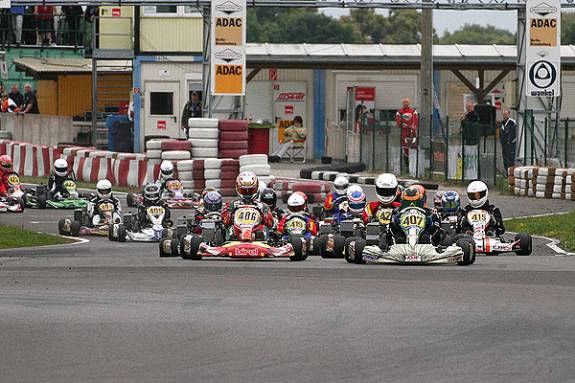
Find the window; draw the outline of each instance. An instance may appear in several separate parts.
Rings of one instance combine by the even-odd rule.
[[[197,8],[190,6],[181,6],[162,5],[158,6],[143,6],[143,16],[156,17],[202,17]]]
[[[150,115],[173,115],[173,92],[150,92]]]
[[[155,6],[155,12],[158,13],[177,13],[178,11],[177,6],[162,5],[160,6]]]

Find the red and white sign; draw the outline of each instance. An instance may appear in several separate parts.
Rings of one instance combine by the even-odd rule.
[[[287,114],[293,114],[294,112],[294,106],[292,105],[285,105],[284,109],[284,113]]]
[[[121,8],[112,8],[112,17],[121,17]]]
[[[296,116],[300,116],[303,121],[303,126],[307,127],[306,115],[307,107],[307,87],[305,82],[276,82],[272,84],[273,110],[273,116],[278,129],[274,129],[274,134],[277,134],[276,142],[281,142],[283,139],[283,130],[293,124],[293,120]]]
[[[158,120],[157,123],[157,129],[161,129],[163,130],[167,129],[167,124],[165,120]]]
[[[305,93],[303,92],[280,92],[274,99],[274,101],[279,102],[304,102],[305,100]]]
[[[276,69],[269,69],[268,76],[270,81],[277,81],[278,77],[278,70]]]
[[[375,100],[375,87],[361,87],[357,86],[359,87],[355,87],[355,97],[356,101],[370,101],[374,102]]]

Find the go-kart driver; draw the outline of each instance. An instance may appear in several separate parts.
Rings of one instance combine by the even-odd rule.
[[[349,183],[348,179],[344,176],[339,176],[334,179],[333,185],[333,191],[326,198],[324,202],[324,214],[327,216],[332,216],[338,211],[340,203],[346,200],[346,194]]]
[[[13,169],[13,165],[11,157],[7,155],[2,155],[0,158],[0,196],[6,196],[8,193],[10,188],[8,178],[10,174],[14,173]]]
[[[444,191],[446,192],[441,192],[441,196],[439,205],[436,209],[441,221],[451,216],[460,216],[462,211],[461,206],[460,198],[459,194],[455,191]]]
[[[281,221],[285,214],[285,211],[277,206],[277,196],[275,190],[268,188],[264,188],[260,193],[260,198],[259,196],[260,201],[268,207],[277,222]]]
[[[220,193],[214,189],[213,190],[209,190],[202,193],[201,202],[196,210],[194,218],[195,224],[191,231],[195,234],[201,234],[202,230],[200,224],[202,220],[211,216],[216,213],[221,214],[223,203],[223,199]]]
[[[257,200],[259,189],[259,182],[255,173],[249,171],[240,173],[236,179],[236,191],[239,197],[240,198],[227,202],[222,212],[222,221],[230,238],[234,236],[234,232],[233,228],[234,222],[234,213],[240,206],[250,205],[257,209],[261,216],[261,222],[267,229],[273,229],[275,222],[272,214],[267,206]]]
[[[306,222],[306,228],[304,236],[309,239],[313,236],[316,236],[319,228],[319,224],[316,219],[308,212],[307,199],[306,195],[301,192],[295,192],[288,198],[287,205],[287,212],[279,223],[277,232],[281,235],[284,235],[286,230],[285,226],[287,221],[294,215],[299,215],[303,216]]]
[[[396,243],[405,243],[405,235],[400,225],[400,220],[401,212],[405,209],[412,207],[420,208],[425,212],[426,218],[426,227],[420,237],[420,243],[430,243],[435,246],[439,246],[442,238],[442,232],[438,215],[425,206],[425,196],[422,192],[422,187],[419,185],[412,185],[404,190],[402,194],[402,202],[401,207],[395,210],[392,216],[390,224],[391,233]],[[392,245],[389,236],[387,245]]]
[[[168,181],[174,180],[179,181],[178,179],[174,177],[174,167],[171,161],[164,160],[160,166],[160,178],[156,182],[160,188],[160,195],[163,200],[169,192],[166,187]]]
[[[495,230],[495,235],[500,236],[505,233],[505,230],[502,217],[500,210],[489,202],[488,197],[488,187],[483,181],[472,181],[467,188],[467,195],[469,204],[465,206],[460,215],[460,230],[464,233],[474,230],[467,220],[467,213],[473,210],[484,210],[492,216],[489,226],[489,228]]]
[[[161,200],[160,195],[160,187],[156,184],[148,184],[144,186],[143,193],[143,203],[138,206],[138,220],[142,228],[151,225],[148,219],[147,208],[153,206],[159,206],[165,208],[165,213],[162,224],[163,223],[170,220],[170,211],[168,206],[165,202]]]
[[[53,168],[54,166],[53,173],[48,180],[48,199],[60,199],[69,197],[68,192],[64,187],[64,182],[70,180],[75,182],[75,177],[68,172],[68,164],[66,160],[62,159],[57,159],[54,163]]]
[[[101,202],[108,202],[114,204],[114,209],[113,218],[115,222],[121,220],[121,205],[120,200],[112,196],[112,185],[110,181],[106,179],[103,179],[98,181],[96,185],[97,195],[89,201],[86,211],[90,218],[90,221],[94,227],[99,225],[105,218],[99,214],[97,207]]]
[[[367,199],[365,194],[361,186],[357,185],[352,185],[347,189],[345,198],[347,199],[339,205],[339,210],[333,214],[335,222],[340,223],[345,220],[357,218],[361,218],[363,221],[363,214],[367,204]]]
[[[395,175],[387,173],[380,174],[375,182],[376,192],[378,200],[368,203],[363,213],[363,219],[366,224],[375,220],[377,220],[377,214],[382,209],[394,209],[401,206],[401,195],[399,192],[399,185]]]

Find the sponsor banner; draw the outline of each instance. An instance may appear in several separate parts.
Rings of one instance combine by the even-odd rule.
[[[304,127],[306,127],[307,93],[306,82],[280,82],[272,84],[273,94],[272,92],[274,115],[277,127],[277,143],[282,142],[284,129],[292,125],[294,117],[298,116],[302,117]]]
[[[528,0],[526,5],[527,11],[526,50],[526,95],[532,97],[555,97],[560,96],[560,71],[561,45],[560,34],[561,4],[560,0]]]
[[[211,10],[212,37],[211,42],[211,94],[216,95],[245,95],[246,67],[246,0],[213,0]]]

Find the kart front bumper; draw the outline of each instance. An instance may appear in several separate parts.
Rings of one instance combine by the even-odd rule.
[[[396,244],[391,246],[387,252],[383,252],[380,247],[376,245],[366,246],[362,254],[363,258],[366,262],[375,264],[382,263],[409,264],[456,264],[463,260],[463,251],[459,246],[436,247],[430,244],[419,244],[413,247],[406,244]]]
[[[216,257],[239,258],[250,258],[254,259],[263,258],[280,258],[291,257],[295,255],[291,244],[287,244],[277,247],[271,246],[264,242],[249,242],[231,241],[219,246],[210,246],[205,243],[201,243],[198,254],[204,257]]]

